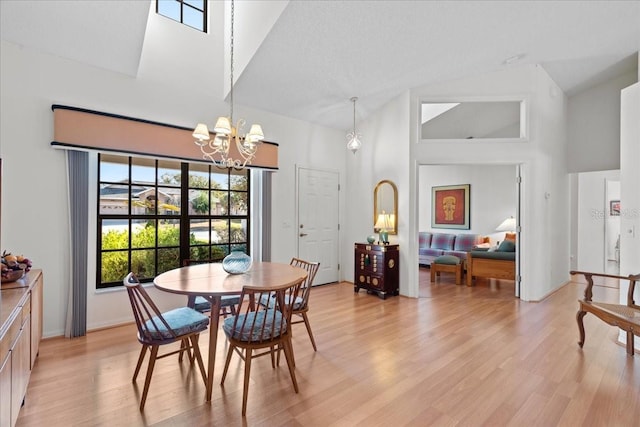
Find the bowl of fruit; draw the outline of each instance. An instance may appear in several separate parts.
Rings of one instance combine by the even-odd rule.
[[[32,261],[21,255],[13,255],[4,251],[2,255],[0,267],[1,271],[0,275],[2,283],[13,282],[22,278],[32,267]]]

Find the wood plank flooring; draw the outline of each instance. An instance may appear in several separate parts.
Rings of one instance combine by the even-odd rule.
[[[294,325],[294,345],[299,393],[294,393],[285,362],[273,370],[267,357],[253,362],[246,419],[241,416],[243,366],[235,355],[224,387],[219,385],[227,347],[224,335],[220,332],[212,403],[204,403],[204,385],[194,369],[172,357],[157,362],[144,413],[138,407],[144,372],[136,386],[130,382],[140,348],[133,325],[98,331],[76,339],[44,339],[17,426],[223,426],[246,425],[279,426],[640,426],[640,355],[627,356],[624,348],[616,343],[617,330],[589,315],[585,316],[586,346],[580,350],[575,315],[585,285],[573,281],[540,303],[527,303],[514,298],[513,282],[479,279],[476,287],[455,286],[452,275],[444,274],[432,285],[427,269],[421,269],[420,298],[391,297],[384,301],[362,290],[356,295],[350,282],[313,288],[309,315],[319,351],[314,353],[303,325]],[[618,290],[608,287],[595,287],[595,298],[617,301]],[[201,335],[201,346],[206,353],[208,338]]]

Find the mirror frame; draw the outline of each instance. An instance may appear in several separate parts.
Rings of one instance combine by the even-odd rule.
[[[374,190],[374,207],[373,216],[374,232],[379,232],[379,230],[375,228],[375,224],[379,213],[378,210],[378,191],[383,188],[384,185],[389,185],[393,193],[393,212],[386,212],[391,213],[395,216],[394,228],[388,231],[388,235],[397,235],[398,223],[398,198],[397,187],[392,181],[388,180],[381,180],[376,186]]]

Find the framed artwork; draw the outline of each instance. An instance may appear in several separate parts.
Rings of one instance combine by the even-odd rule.
[[[432,204],[431,227],[436,228],[459,229],[470,229],[470,184],[456,185],[432,187]]]
[[[618,200],[611,200],[610,203],[610,216],[620,216],[620,201]]]

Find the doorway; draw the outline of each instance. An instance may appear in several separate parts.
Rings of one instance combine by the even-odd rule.
[[[604,270],[606,274],[619,275],[620,271],[619,263],[620,261],[620,180],[605,179],[606,205],[608,212],[605,213],[605,245]]]
[[[516,277],[513,296],[520,297],[521,292],[519,280],[522,254],[520,242],[520,208],[522,188],[522,183],[520,178],[523,165],[517,164],[452,164],[430,165],[418,165],[418,231],[426,231],[456,234],[465,233],[478,234],[489,237],[491,246],[495,247],[505,238],[505,231],[497,231],[498,226],[506,219],[512,217],[516,219]],[[470,184],[470,223],[468,229],[448,229],[432,228],[431,211],[432,188],[440,186],[461,185]]]
[[[298,258],[321,263],[315,278],[313,285],[337,282],[339,278],[339,175],[337,171],[297,167],[297,234]]]

